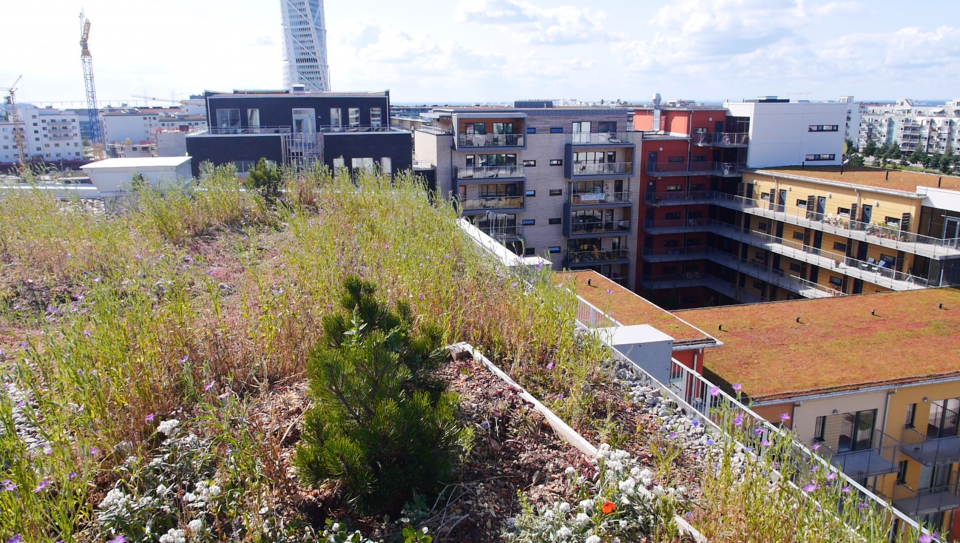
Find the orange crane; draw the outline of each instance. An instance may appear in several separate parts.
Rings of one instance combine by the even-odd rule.
[[[22,175],[27,167],[26,148],[24,144],[22,123],[19,117],[19,112],[17,106],[15,93],[17,89],[16,87],[22,77],[21,75],[11,87],[3,89],[8,92],[7,103],[10,107],[10,120],[12,121],[15,141],[19,156],[19,160]]]
[[[80,14],[81,32],[81,58],[83,66],[88,116],[90,123],[91,141],[93,149],[93,160],[101,160],[105,158],[104,141],[97,103],[91,53],[88,44],[91,23],[82,10]]]

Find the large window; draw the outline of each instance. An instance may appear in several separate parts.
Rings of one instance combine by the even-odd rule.
[[[946,437],[952,437],[958,435],[958,413],[960,413],[960,398],[932,401],[928,420],[927,437],[932,439]]]
[[[873,446],[873,436],[877,410],[874,409],[842,414],[839,440],[837,452],[845,452],[869,449]]]
[[[517,154],[510,154],[500,153],[498,154],[488,154],[466,155],[466,167],[483,167],[506,166],[517,166]]]
[[[293,120],[293,130],[295,134],[312,134],[316,132],[315,118],[315,110],[312,108],[295,108],[292,110]]]
[[[479,197],[494,197],[517,196],[519,195],[518,184],[482,184],[478,186]]]
[[[330,123],[332,128],[336,129],[342,126],[342,122],[341,111],[339,108],[330,108],[330,115],[331,119]]]
[[[493,134],[514,134],[514,123],[510,122],[505,123],[495,122],[493,125]]]
[[[359,108],[348,108],[349,122],[349,127],[360,127],[360,112]]]
[[[370,108],[370,127],[378,128],[382,126],[381,108]]]
[[[583,152],[574,152],[574,163],[616,163],[616,151],[585,151]]]
[[[253,108],[247,110],[247,124],[250,129],[256,129],[260,127],[260,120],[259,109]]]
[[[232,131],[240,128],[240,109],[217,109],[217,127],[222,130],[226,130],[229,133],[236,133]]]

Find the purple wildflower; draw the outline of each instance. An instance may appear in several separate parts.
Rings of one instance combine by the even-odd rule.
[[[390,249],[390,245],[388,244],[386,244],[384,248],[386,250]]]
[[[841,490],[841,492],[846,493],[850,493],[851,491],[850,487],[846,486],[843,486]]]
[[[518,284],[518,282],[513,282],[511,285],[511,287],[516,287]]]
[[[835,480],[836,478],[836,473],[832,472],[831,472],[826,476],[826,480],[831,481]]]
[[[762,440],[759,444],[763,447],[767,447],[771,446],[771,442],[767,440]]]
[[[93,282],[97,283],[98,282],[102,279],[98,276],[98,277],[93,278]]]
[[[713,439],[709,438],[706,441],[707,445],[711,446],[715,444],[715,442]]]
[[[89,337],[90,335],[90,333],[88,329],[85,329],[83,332],[83,336],[85,337]]]
[[[212,380],[210,383],[204,386],[204,390],[207,391],[208,391],[215,386],[215,380]]]
[[[73,480],[77,475],[77,474],[74,470],[67,475],[68,480]]]
[[[791,418],[789,414],[786,413],[782,413],[780,417],[781,421],[784,422],[789,421]]]
[[[207,273],[208,275],[213,276],[214,274],[214,269],[209,269]]]
[[[740,392],[742,388],[742,385],[738,383],[732,385],[733,390],[737,392]]]
[[[813,491],[816,489],[816,485],[812,483],[809,483],[801,489],[805,492],[809,492],[808,493]]]
[[[136,254],[135,257],[135,259],[139,260],[143,259],[142,258],[140,254]]]
[[[820,444],[817,443],[812,446],[812,450],[815,451],[816,451],[820,448]]]
[[[733,421],[734,425],[740,427],[743,421],[743,415],[739,415],[733,419]]]
[[[694,419],[692,422],[693,427],[700,427],[701,424],[699,420],[698,419]]]
[[[867,505],[863,503],[862,503],[857,506],[859,510],[862,510],[866,509]]]
[[[606,294],[612,294],[612,289],[606,289]]]
[[[145,420],[146,422],[150,422],[154,420],[155,415],[153,413],[146,415]]]
[[[91,448],[90,450],[90,454],[91,456],[95,456],[98,454],[99,450],[100,449],[95,448]]]
[[[763,428],[759,428],[755,429],[755,435],[759,435],[763,434],[764,430]]]
[[[709,394],[714,397],[718,395],[720,391],[720,389],[718,386],[714,386],[709,389]]]
[[[113,539],[109,539],[107,543],[126,543],[127,539],[123,536],[121,535],[116,535]]]
[[[45,487],[49,485],[49,482],[43,479],[33,491],[34,493],[38,493],[44,489]]]
[[[421,292],[419,295],[419,300],[424,300],[424,296]]]
[[[931,535],[924,534],[919,537],[917,541],[919,542],[917,543],[930,543],[934,540],[933,539]]]
[[[668,434],[668,438],[671,439],[671,440],[676,438],[677,437],[677,433],[672,431]]]
[[[217,396],[219,400],[220,399],[226,399],[229,395],[230,394],[229,391],[227,391]]]
[[[14,483],[10,481],[12,480],[8,479],[4,479],[6,480],[0,481],[0,486],[3,490],[8,491],[12,491],[18,486]]]
[[[557,399],[563,399],[564,395],[561,393],[560,393],[556,395]]]
[[[189,359],[189,355],[185,355],[183,358],[178,361],[181,365],[185,364]]]
[[[555,365],[554,364],[552,361],[548,363],[546,367],[548,369],[553,369],[551,368]]]
[[[22,541],[22,536],[18,535],[14,535],[14,536],[8,539],[6,543],[21,543]]]

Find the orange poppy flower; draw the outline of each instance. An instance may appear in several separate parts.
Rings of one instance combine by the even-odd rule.
[[[616,509],[616,505],[610,501],[606,501],[602,506],[602,512],[605,514],[609,514],[615,511]]]

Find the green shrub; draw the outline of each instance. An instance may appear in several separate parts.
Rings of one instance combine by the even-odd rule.
[[[273,203],[279,196],[281,192],[283,181],[283,175],[281,169],[274,164],[268,163],[265,158],[261,158],[250,172],[246,180],[247,189],[258,191],[267,203]]]
[[[392,309],[375,298],[376,287],[355,277],[348,277],[344,283],[346,292],[340,303],[350,314],[327,315],[323,320],[324,340],[311,352],[307,365],[311,398],[315,405],[306,415],[301,443],[294,461],[305,484],[316,486],[335,481],[347,501],[360,513],[396,513],[416,492],[428,494],[437,492],[448,479],[457,457],[458,445],[463,431],[458,422],[459,397],[445,390],[442,383],[430,376],[430,372],[445,358],[441,345],[442,331],[428,324],[415,331],[411,308],[402,301]]]

